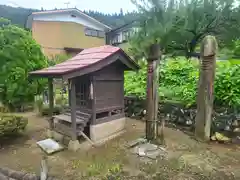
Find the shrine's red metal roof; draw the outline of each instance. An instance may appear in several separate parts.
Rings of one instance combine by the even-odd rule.
[[[132,60],[127,56],[121,48],[108,45],[104,45],[104,46],[97,47],[86,49],[82,51],[78,54],[70,59],[64,62],[51,67],[45,68],[44,69],[31,72],[29,73],[32,75],[59,75],[67,74],[69,72],[80,70],[84,68],[99,62],[109,57],[118,52],[120,52],[124,54],[138,67],[138,65]]]

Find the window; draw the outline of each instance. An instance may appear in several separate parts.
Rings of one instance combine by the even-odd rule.
[[[83,82],[81,83],[77,86],[76,87],[76,92],[77,92],[76,96],[77,104],[81,106],[87,106],[88,94],[88,84],[87,82]]]
[[[124,31],[123,34],[123,41],[125,41],[129,40],[130,34],[132,32],[128,31]]]
[[[121,34],[116,34],[113,38],[112,40],[112,44],[119,43],[120,43],[121,40],[120,35]]]
[[[135,33],[139,32],[139,28],[137,27],[133,27],[135,28],[132,28],[133,33]]]
[[[105,32],[93,29],[89,28],[85,28],[85,34],[86,36],[99,37],[104,38],[105,36]]]
[[[91,36],[96,37],[98,37],[98,31],[96,30],[91,30]]]
[[[100,37],[104,38],[105,36],[105,32],[101,31],[98,31],[98,37]]]

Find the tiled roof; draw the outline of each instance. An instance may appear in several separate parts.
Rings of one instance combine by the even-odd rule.
[[[67,74],[67,73],[75,71],[80,70],[88,66],[92,65],[101,61],[120,51],[124,53],[121,49],[121,48],[108,45],[103,46],[86,49],[82,51],[78,54],[72,58],[64,62],[51,67],[50,67],[40,70],[35,71],[30,73],[32,75],[60,75]]]

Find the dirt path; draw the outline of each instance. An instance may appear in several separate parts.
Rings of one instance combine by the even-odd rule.
[[[143,136],[145,126],[143,122],[134,120],[128,120],[127,131],[124,135],[107,143],[101,147],[91,149],[86,151],[82,150],[75,153],[67,151],[68,150],[53,155],[48,158],[51,176],[52,175],[64,180],[73,179],[87,179],[87,177],[99,177],[99,180],[106,175],[109,170],[120,173],[120,179],[174,179],[178,180],[183,179],[222,179],[226,180],[235,179],[240,179],[240,147],[219,145],[210,144],[210,145],[198,143],[185,134],[180,131],[167,128],[165,133],[168,155],[165,159],[158,159],[148,164],[144,163],[140,158],[132,154],[129,149],[126,149],[126,143],[139,137]],[[44,139],[47,123],[43,118],[37,116],[33,113],[26,113],[25,116],[29,117],[29,122],[27,130],[24,135],[4,145],[0,150],[0,166],[5,166],[17,170],[39,173],[40,163],[42,152],[36,145],[36,141]]]

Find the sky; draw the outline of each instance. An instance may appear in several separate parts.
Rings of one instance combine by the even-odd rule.
[[[81,10],[94,10],[106,13],[111,13],[120,12],[121,7],[122,8],[124,13],[128,11],[130,12],[136,9],[135,5],[131,4],[131,0],[0,0],[0,4],[11,5],[9,6],[19,7],[32,8],[37,9],[41,9],[42,7],[47,10],[49,9],[60,8],[72,8],[76,7]],[[70,4],[65,4],[68,3]]]

